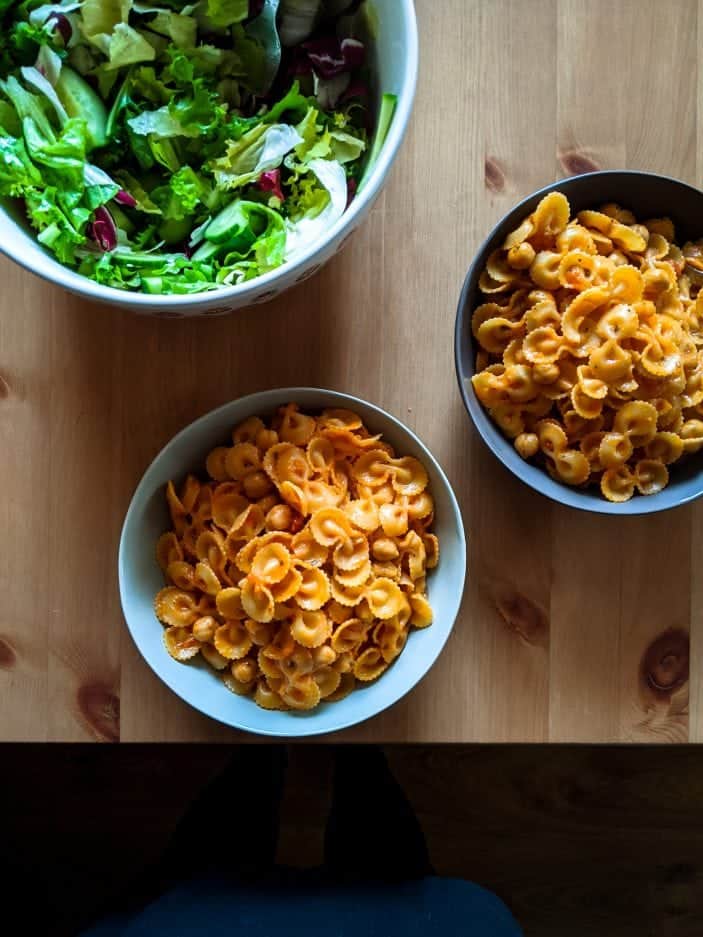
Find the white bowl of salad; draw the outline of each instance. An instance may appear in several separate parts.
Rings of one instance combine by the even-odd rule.
[[[369,211],[395,158],[410,117],[417,75],[417,32],[412,0],[196,0],[62,0],[58,2],[0,0],[0,250],[30,271],[80,295],[150,314],[169,316],[215,315],[267,300],[311,275],[336,252]]]

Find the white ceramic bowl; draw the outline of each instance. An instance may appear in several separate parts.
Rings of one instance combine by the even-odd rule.
[[[448,638],[460,606],[466,570],[466,546],[460,510],[448,480],[432,455],[415,435],[391,415],[369,403],[344,394],[313,388],[286,388],[261,392],[233,401],[201,417],[176,435],[149,466],[136,490],[126,516],[119,546],[119,585],[123,611],[130,633],[147,664],[179,697],[208,716],[239,729],[270,736],[300,737],[336,731],[367,719],[392,705],[414,687],[432,666]],[[381,432],[400,454],[417,456],[427,468],[436,511],[435,530],[440,542],[440,563],[428,575],[428,596],[434,612],[434,623],[426,629],[413,631],[402,654],[376,682],[353,691],[345,700],[321,704],[310,713],[274,712],[261,709],[250,699],[231,694],[216,673],[199,657],[185,664],[170,658],[162,642],[163,629],[153,613],[153,598],[165,582],[155,557],[156,540],[170,525],[164,493],[168,479],[180,480],[190,471],[202,474],[206,455],[215,446],[228,442],[232,427],[250,415],[271,415],[277,407],[292,400],[311,412],[328,407],[345,407],[357,411],[372,432]]]
[[[0,251],[30,271],[83,297],[120,306],[139,313],[175,318],[203,315],[222,315],[238,308],[268,301],[288,288],[312,275],[339,250],[366,216],[385,181],[402,141],[409,121],[415,92],[418,64],[417,28],[413,0],[373,0],[379,25],[377,38],[373,46],[375,80],[378,92],[397,94],[398,102],[385,143],[378,158],[362,182],[358,193],[349,208],[324,237],[294,260],[250,282],[196,295],[152,295],[132,293],[96,283],[61,264],[39,244],[33,231],[23,218],[22,212],[8,205],[0,205]]]

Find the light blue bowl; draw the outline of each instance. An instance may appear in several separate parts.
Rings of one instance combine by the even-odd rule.
[[[438,657],[452,629],[461,602],[466,568],[465,536],[459,507],[445,473],[421,441],[395,418],[374,405],[348,395],[315,388],[272,389],[235,400],[207,414],[186,427],[165,446],[146,471],[132,499],[121,534],[118,563],[121,602],[127,625],[138,649],[155,674],[187,703],[216,720],[243,730],[269,736],[301,737],[337,731],[368,719],[398,701],[420,681]],[[400,454],[417,456],[427,468],[436,511],[435,530],[440,542],[440,563],[428,576],[428,591],[435,618],[430,628],[413,631],[402,654],[376,683],[358,689],[341,701],[322,704],[310,713],[273,712],[260,709],[252,700],[231,694],[219,676],[199,657],[188,663],[178,663],[167,654],[162,640],[163,628],[154,615],[153,598],[165,581],[154,556],[158,536],[170,527],[164,492],[168,479],[182,480],[188,472],[203,474],[206,455],[213,447],[228,442],[232,427],[250,415],[271,415],[277,407],[291,401],[299,403],[304,410],[316,411],[330,406],[354,409],[373,433],[380,433]]]
[[[516,477],[537,491],[557,502],[578,509],[603,514],[626,516],[654,513],[683,505],[703,495],[703,452],[689,456],[670,466],[670,482],[660,493],[648,496],[636,495],[626,502],[608,502],[596,487],[584,489],[570,487],[554,479],[540,466],[523,460],[489,415],[476,396],[471,381],[475,371],[476,345],[471,332],[471,320],[474,309],[483,301],[478,284],[480,274],[489,256],[550,191],[560,191],[568,198],[573,214],[588,208],[595,208],[608,202],[615,202],[632,211],[639,220],[667,216],[675,223],[678,245],[699,238],[703,233],[703,191],[673,178],[632,170],[606,170],[559,180],[528,196],[508,212],[490,234],[477,253],[466,276],[458,306],[455,330],[455,363],[460,392],[465,406],[478,432],[491,451]]]

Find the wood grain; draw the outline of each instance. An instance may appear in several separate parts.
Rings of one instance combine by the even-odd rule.
[[[618,522],[556,508],[508,475],[477,440],[456,393],[452,351],[454,312],[465,269],[488,230],[517,199],[557,177],[594,168],[634,167],[703,182],[703,80],[703,0],[590,0],[530,0],[529,9],[517,0],[447,0],[442,6],[419,0],[421,67],[416,107],[409,133],[383,194],[347,248],[320,273],[273,303],[217,320],[167,321],[136,317],[77,300],[3,261],[0,267],[0,404],[3,558],[0,568],[0,735],[2,739],[224,741],[238,735],[195,713],[161,685],[142,662],[123,626],[116,589],[116,544],[131,493],[151,458],[178,429],[210,408],[250,391],[302,383],[349,391],[384,406],[418,432],[441,461],[459,497],[469,540],[468,584],[462,611],[441,660],[420,687],[390,711],[342,735],[349,741],[682,741],[703,739],[703,594],[694,575],[701,550],[701,507],[685,508],[665,516]],[[674,685],[662,688],[657,680],[675,671]]]

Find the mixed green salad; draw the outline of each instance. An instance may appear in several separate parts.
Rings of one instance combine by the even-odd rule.
[[[373,33],[373,14],[365,4],[348,0],[202,0],[187,4],[172,0],[66,0],[59,2],[0,0],[0,196],[20,199],[40,242],[60,260],[103,285],[151,293],[193,293],[250,280],[291,260],[320,238],[343,213],[386,134],[396,99],[383,94],[372,148],[373,117],[367,51]]]

